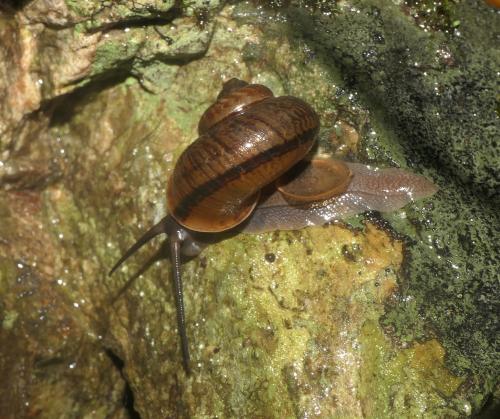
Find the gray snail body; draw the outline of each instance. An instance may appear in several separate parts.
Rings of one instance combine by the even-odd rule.
[[[120,259],[111,270],[110,275],[129,257],[155,236],[165,233],[169,240],[177,309],[177,320],[185,372],[191,371],[185,323],[181,270],[181,256],[195,257],[223,231],[253,233],[277,230],[294,230],[314,225],[321,225],[333,220],[370,210],[393,211],[414,200],[430,196],[437,191],[436,186],[425,178],[400,169],[378,169],[356,163],[349,163],[331,159],[305,159],[314,144],[319,127],[319,118],[313,109],[301,99],[289,96],[275,97],[266,86],[248,84],[240,80],[232,79],[225,83],[215,103],[206,110],[199,122],[199,137],[179,157],[167,187],[168,215],[144,234]]]

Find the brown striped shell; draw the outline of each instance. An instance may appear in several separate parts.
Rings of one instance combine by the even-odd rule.
[[[312,148],[319,125],[319,118],[313,109],[302,100],[291,96],[274,97],[269,89],[260,85],[249,85],[233,78],[224,87],[216,103],[209,108],[202,117],[199,126],[200,137],[187,148],[180,156],[169,181],[167,193],[169,213],[178,223],[191,230],[203,232],[220,232],[236,226],[248,217],[258,202],[261,189],[276,180],[304,157]]]
[[[256,84],[249,84],[239,79],[233,78],[224,84],[223,88],[219,94],[215,103],[210,106],[204,113],[200,119],[198,126],[198,133],[201,135],[208,131],[215,124],[225,118],[235,114],[240,113],[243,109],[251,104],[258,102],[266,98],[273,97],[272,91],[268,88],[262,85]]]

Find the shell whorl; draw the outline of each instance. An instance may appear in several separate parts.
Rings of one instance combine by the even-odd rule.
[[[251,105],[269,97],[273,97],[272,91],[268,88],[262,85],[256,84],[249,84],[243,81],[233,78],[224,84],[223,88],[217,98],[216,102],[209,107],[204,113],[200,119],[198,126],[198,131],[199,135],[203,135],[214,125],[224,119],[238,113],[244,112],[245,108]]]
[[[352,173],[347,164],[339,160],[329,159],[319,159],[317,158],[310,161],[303,160],[282,176],[276,183],[276,187],[286,200],[292,204],[314,203],[319,201],[323,201],[342,194],[347,190],[352,179]]]

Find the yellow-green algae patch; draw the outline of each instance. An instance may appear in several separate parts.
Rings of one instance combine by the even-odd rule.
[[[440,387],[430,388],[418,380],[426,381],[428,377],[421,374],[422,357],[414,356],[415,361],[384,363],[387,358],[407,358],[407,349],[397,349],[384,337],[377,320],[383,312],[383,303],[394,291],[396,275],[402,260],[402,245],[368,223],[363,233],[340,226],[307,229],[300,232],[281,232],[257,236],[242,235],[213,246],[204,253],[202,260],[189,263],[185,268],[187,306],[191,325],[188,330],[194,342],[192,354],[196,377],[187,386],[188,397],[199,402],[189,412],[198,418],[213,413],[215,399],[219,415],[237,417],[275,417],[275,412],[280,412],[280,417],[306,417],[311,414],[326,417],[362,417],[374,398],[372,389],[385,388],[387,375],[393,377],[392,383],[401,386],[404,397],[410,397],[414,389],[404,386],[407,377],[400,371],[405,370],[414,376],[414,384],[422,386],[422,400],[426,407],[441,403]],[[389,391],[377,394],[380,405],[370,409],[380,415],[391,404]],[[450,374],[443,366],[433,372],[436,381],[447,380]],[[202,384],[207,380],[211,383],[210,388]],[[370,339],[370,332],[379,337]],[[375,373],[378,368],[385,373]]]
[[[360,384],[359,391],[364,417],[381,418],[391,416],[391,412],[397,411],[404,412],[405,417],[422,417],[429,418],[458,417],[470,413],[471,407],[469,403],[456,400],[453,396],[465,379],[452,374],[445,365],[445,353],[443,348],[437,340],[433,339],[423,343],[416,343],[408,349],[395,349],[383,334],[378,323],[366,322],[363,326],[360,341],[363,348],[370,348],[362,351],[363,367],[360,371]]]

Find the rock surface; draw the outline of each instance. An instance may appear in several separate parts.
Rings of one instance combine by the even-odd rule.
[[[498,238],[498,148],[498,101],[494,84],[499,58],[494,42],[499,13],[481,2],[387,2],[382,9],[370,0],[326,4],[310,1],[223,4],[219,1],[164,2],[35,0],[0,9],[0,339],[0,375],[7,390],[0,393],[0,417],[84,417],[257,417],[465,417],[479,412],[496,385],[498,362],[495,352],[495,310],[498,306],[498,258],[494,245]],[[120,255],[145,229],[165,215],[165,184],[179,154],[196,136],[197,121],[205,108],[215,99],[223,81],[233,77],[265,84],[277,94],[291,94],[309,101],[322,117],[319,151],[381,165],[399,165],[424,174],[441,186],[438,195],[393,214],[371,214],[304,231],[235,236],[208,247],[200,257],[184,264],[187,317],[194,372],[190,378],[182,372],[168,262],[160,239],[136,255],[111,279],[106,273]]]

